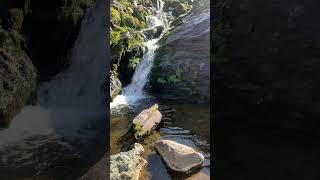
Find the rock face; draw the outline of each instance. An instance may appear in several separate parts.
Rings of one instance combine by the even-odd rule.
[[[102,159],[96,164],[92,167],[91,167],[87,173],[77,180],[105,180],[109,178],[109,171],[108,173],[109,167],[109,155],[107,152]]]
[[[164,8],[163,6],[164,11],[171,11],[173,16],[175,16],[177,17],[186,13],[190,10],[190,5],[189,7],[188,1],[182,0],[166,0],[164,4]]]
[[[138,180],[139,178],[141,169],[147,164],[147,161],[140,156],[140,154],[144,152],[144,149],[141,144],[135,143],[133,149],[129,151],[125,152],[121,152],[117,154],[110,157],[110,179],[113,180],[121,180],[125,179]]]
[[[17,49],[13,41],[9,35],[6,31],[0,29],[0,125],[5,126],[15,115],[23,106],[30,102],[31,98],[35,95],[37,75],[36,70],[33,65],[31,61],[25,53],[21,50]]]
[[[157,26],[157,27],[150,29],[144,30],[143,33],[146,37],[146,38],[150,40],[151,39],[159,38],[164,29],[164,27],[162,26]]]
[[[253,0],[241,0],[230,2],[222,12],[220,25],[216,29],[217,36],[224,32],[231,32],[225,35],[225,43],[216,41],[216,45],[228,47],[224,52],[229,56],[224,58],[219,56],[214,59],[214,84],[213,89],[215,93],[215,119],[229,119],[216,126],[228,128],[230,124],[244,125],[245,126],[270,128],[284,128],[290,130],[304,131],[310,134],[319,134],[320,125],[319,121],[320,111],[320,83],[320,65],[319,61],[320,37],[320,25],[311,18],[320,16],[320,12],[315,8],[320,2],[315,0],[299,2],[295,1],[285,1],[279,4],[270,1],[260,4]],[[219,35],[215,39],[222,39]]]
[[[148,109],[143,110],[138,116],[134,118],[133,122],[135,133],[135,138],[139,140],[140,139],[144,136],[145,136],[151,133],[152,130],[156,129],[157,125],[161,122],[162,116],[162,115],[158,109],[158,105],[156,104],[154,105]]]
[[[204,156],[201,154],[197,152],[190,147],[175,142],[170,140],[160,140],[155,143],[155,148],[165,162],[169,168],[175,171],[182,172],[187,172],[194,168],[198,167],[202,165],[204,161]]]
[[[116,75],[114,74],[117,73],[113,71],[111,72],[110,83],[110,95],[111,101],[119,94],[120,94],[122,86],[122,85],[120,81]]]
[[[208,0],[201,0],[194,4],[193,8],[187,16],[183,17],[181,21],[184,22],[179,26],[175,27],[173,31],[161,39],[162,46],[156,51],[155,60],[151,75],[150,90],[161,98],[173,100],[178,100],[188,102],[209,103],[210,97],[210,16]]]

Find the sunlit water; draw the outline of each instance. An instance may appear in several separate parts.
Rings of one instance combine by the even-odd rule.
[[[157,43],[163,34],[159,38],[147,41],[145,44],[147,51],[144,55],[142,60],[136,69],[130,84],[123,89],[121,95],[119,95],[110,103],[111,109],[111,121],[110,127],[111,131],[110,148],[110,153],[115,154],[122,151],[127,151],[131,148],[135,141],[132,134],[128,133],[131,127],[133,118],[137,116],[142,110],[148,108],[157,102],[159,105],[159,109],[163,116],[162,121],[158,129],[145,139],[142,143],[145,149],[143,156],[148,162],[147,166],[142,172],[141,179],[167,180],[184,178],[187,179],[197,179],[201,180],[210,179],[210,112],[209,107],[200,105],[184,104],[175,104],[171,102],[163,102],[148,94],[143,90],[148,80],[153,63],[155,50],[159,47]],[[160,139],[169,139],[187,145],[196,149],[202,153],[205,157],[205,162],[201,168],[193,174],[183,175],[172,172],[167,169],[163,163],[160,156],[154,151],[154,143]],[[148,16],[148,29],[159,25],[163,25],[167,31],[169,22],[166,17],[166,14],[162,12],[163,2],[158,0],[157,5],[159,14],[156,16]]]
[[[105,42],[107,22],[106,7],[105,2],[98,0],[94,6],[88,10],[83,20],[79,35],[71,54],[70,66],[63,72],[54,77],[53,79],[40,85],[38,89],[37,102],[35,105],[25,107],[12,121],[9,128],[0,130],[0,179],[22,179],[26,178],[53,179],[63,180],[64,179],[75,179],[80,176],[94,163],[100,158],[106,149],[107,145],[106,132],[106,113],[105,109],[103,85],[107,70]]]

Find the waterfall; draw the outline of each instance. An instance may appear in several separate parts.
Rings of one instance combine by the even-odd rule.
[[[33,106],[27,106],[13,119],[10,128],[0,131],[0,144],[4,144],[19,141],[35,135],[52,134],[65,137],[72,136],[78,136],[77,132],[86,122],[104,118],[105,110],[103,85],[107,70],[106,40],[107,34],[107,19],[106,2],[102,0],[97,0],[93,6],[87,10],[83,19],[79,35],[71,52],[70,65],[67,69],[56,76],[51,80],[40,85],[37,96],[37,104]]]
[[[139,64],[135,70],[130,84],[123,88],[122,93],[116,97],[110,105],[111,108],[117,107],[120,104],[132,104],[136,102],[136,101],[145,97],[144,87],[148,81],[151,69],[153,65],[154,58],[155,52],[158,47],[157,43],[165,33],[169,27],[167,17],[167,13],[163,12],[164,1],[158,0],[157,2],[155,12],[157,13],[154,15],[150,15],[146,17],[147,23],[147,29],[151,29],[163,25],[164,29],[159,38],[149,40],[144,43],[144,45],[147,50]]]

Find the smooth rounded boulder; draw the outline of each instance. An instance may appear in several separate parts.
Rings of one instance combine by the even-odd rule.
[[[155,148],[169,168],[174,171],[186,173],[190,171],[192,169],[199,167],[203,164],[204,160],[204,156],[200,153],[196,152],[195,150],[188,146],[169,140],[160,140],[155,143]]]

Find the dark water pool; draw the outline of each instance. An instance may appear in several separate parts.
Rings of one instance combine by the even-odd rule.
[[[23,139],[9,143],[0,142],[0,179],[3,180],[73,180],[78,178],[83,175],[86,171],[102,157],[107,148],[107,143],[106,120],[89,121],[81,125],[82,128],[78,129],[76,133],[79,136],[64,136],[53,133],[42,135],[33,135]],[[0,130],[0,134],[4,132],[6,129]],[[11,132],[15,132],[14,128]]]

